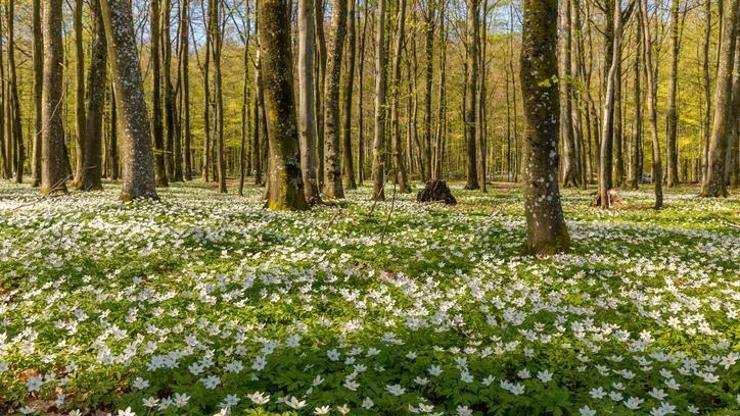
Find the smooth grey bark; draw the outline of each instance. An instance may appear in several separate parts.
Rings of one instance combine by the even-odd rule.
[[[410,191],[404,160],[400,128],[399,109],[399,101],[401,81],[401,62],[402,48],[405,38],[406,0],[399,0],[397,15],[396,30],[396,36],[394,48],[394,54],[392,66],[392,88],[390,108],[392,143],[392,155],[395,178],[401,193],[406,193]]]
[[[76,142],[75,173],[73,184],[74,188],[81,188],[81,183],[82,173],[85,168],[84,163],[85,128],[86,124],[85,105],[85,86],[84,73],[85,59],[83,43],[83,0],[76,0],[74,12],[75,52],[76,67],[75,76],[75,108]]]
[[[477,166],[476,136],[477,132],[476,97],[478,88],[477,84],[478,70],[478,48],[479,38],[478,34],[479,26],[479,0],[467,0],[466,39],[467,37],[467,59],[464,106],[465,104],[465,118],[464,122],[465,128],[466,154],[466,175],[467,179],[465,189],[479,189]]]
[[[42,142],[41,138],[42,125],[41,121],[43,72],[43,44],[41,24],[41,0],[33,0],[32,8],[33,49],[34,87],[34,125],[32,159],[32,186],[36,187],[40,186],[41,180],[41,152]]]
[[[653,39],[649,22],[649,16],[647,6],[647,0],[639,0],[640,4],[640,16],[642,24],[643,46],[644,59],[646,68],[646,81],[648,93],[648,112],[651,129],[652,145],[652,178],[655,188],[655,209],[659,209],[663,207],[662,173],[660,145],[658,134],[657,115],[657,65],[654,65],[653,58]]]
[[[298,0],[298,53],[299,103],[298,107],[299,113],[299,133],[301,160],[301,170],[306,201],[310,204],[314,204],[320,201],[318,186],[316,160],[316,141],[317,137],[316,122],[314,64],[315,18],[314,14],[315,10],[314,0]]]
[[[386,0],[379,0],[377,9],[376,28],[376,43],[375,41],[376,55],[375,111],[374,124],[373,155],[372,171],[373,189],[371,196],[373,200],[380,201],[385,200],[384,188],[385,176],[385,155],[386,151],[385,138],[385,128],[386,84],[386,53],[387,53],[385,36],[386,4]]]
[[[324,96],[324,171],[323,194],[325,198],[330,199],[344,198],[340,161],[340,138],[341,132],[339,106],[342,60],[347,20],[347,0],[334,0],[332,21],[333,35],[332,45],[327,64],[327,75]]]
[[[150,128],[144,94],[143,86],[130,3],[128,0],[100,0],[104,23],[112,78],[115,92],[116,106],[121,136],[120,148],[121,152],[122,179],[121,200],[126,201],[141,198],[157,198]]]
[[[101,180],[102,171],[101,148],[101,143],[103,135],[103,119],[106,79],[106,42],[101,13],[99,0],[93,0],[91,9],[94,23],[93,37],[91,47],[92,54],[88,76],[88,95],[85,113],[86,121],[83,152],[83,169],[78,188],[84,191],[99,190],[103,188]]]
[[[671,9],[671,33],[670,38],[671,46],[670,69],[667,91],[666,132],[666,168],[667,172],[666,183],[667,187],[673,187],[679,183],[678,170],[678,158],[677,129],[678,115],[676,105],[676,101],[678,78],[679,50],[679,0],[672,0]]]
[[[67,194],[66,182],[68,178],[66,169],[67,163],[64,145],[64,136],[61,106],[62,102],[63,56],[62,31],[62,0],[48,0],[44,5],[42,24],[44,51],[42,89],[42,163],[40,195]]]
[[[525,205],[527,224],[527,247],[529,252],[539,254],[552,254],[568,250],[570,243],[570,239],[561,208],[558,179],[559,94],[556,80],[558,75],[557,60],[557,25],[551,24],[557,20],[558,11],[557,0],[523,0],[522,48],[520,62],[520,74],[525,120],[524,160],[523,164]]]
[[[355,0],[348,0],[347,28],[346,59],[346,69],[343,73],[342,116],[342,137],[343,147],[342,152],[343,170],[346,189],[356,189],[357,185],[355,177],[352,150],[352,100],[354,85],[354,76],[356,56],[356,25]]]
[[[710,142],[707,172],[706,177],[702,184],[701,197],[714,197],[727,196],[727,190],[725,178],[725,171],[729,125],[733,111],[731,107],[732,97],[732,84],[734,65],[734,61],[737,38],[735,34],[738,25],[737,21],[739,0],[728,0],[725,6],[722,39],[719,54],[719,64],[716,81],[714,100],[714,113],[712,131]]]
[[[292,68],[290,11],[288,2],[284,0],[259,0],[259,31],[260,47],[262,51],[261,62],[268,133],[269,149],[267,196],[267,208],[274,210],[302,210],[308,207],[305,199],[300,166],[299,141],[293,90],[293,74],[291,70],[285,70]]]

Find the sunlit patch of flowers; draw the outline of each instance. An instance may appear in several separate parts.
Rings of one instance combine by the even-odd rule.
[[[161,192],[162,202],[116,203],[116,189],[37,201],[33,191],[4,183],[0,189],[0,408],[24,414],[88,414],[100,410],[114,415],[257,414],[427,414],[431,415],[538,414],[606,415],[639,413],[652,415],[693,414],[740,410],[740,355],[738,313],[740,306],[738,199],[701,200],[686,192],[668,193],[666,211],[651,212],[649,191],[625,192],[626,203],[610,213],[590,208],[588,192],[566,190],[563,201],[574,245],[572,253],[546,258],[523,255],[524,227],[519,191],[497,190],[484,195],[455,189],[462,203],[455,209],[417,205],[408,194],[378,206],[367,200],[368,188],[351,193],[347,202],[300,213],[275,213],[264,210],[256,188],[245,197],[219,195],[197,187],[176,187]]]

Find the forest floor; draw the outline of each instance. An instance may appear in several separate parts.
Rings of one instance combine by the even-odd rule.
[[[579,415],[686,414],[738,415],[740,405],[740,198],[699,199],[695,187],[667,191],[665,210],[653,211],[651,188],[622,192],[625,201],[611,212],[590,208],[591,191],[564,190],[563,204],[574,246],[569,254],[540,258],[521,254],[525,234],[521,191],[501,185],[484,194],[452,188],[460,204],[453,208],[415,203],[411,194],[373,207],[368,187],[349,193],[347,201],[298,213],[270,212],[262,208],[261,189],[249,188],[248,196],[222,195],[192,184],[160,191],[161,202],[119,203],[116,186],[108,184],[106,191],[42,200],[27,186],[0,184],[0,414],[13,414],[214,415],[221,415],[312,414]]]

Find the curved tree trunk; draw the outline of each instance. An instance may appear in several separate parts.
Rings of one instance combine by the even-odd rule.
[[[561,207],[558,180],[558,163],[559,105],[558,86],[550,80],[558,76],[557,59],[557,25],[551,24],[557,20],[558,13],[557,0],[524,0],[523,7],[522,48],[520,66],[521,89],[524,102],[525,129],[524,152],[524,189],[528,236],[527,246],[530,252],[541,254],[551,254],[567,250],[571,243]]]
[[[121,128],[122,139],[121,148],[122,180],[121,199],[125,201],[140,198],[156,198],[154,166],[150,131],[144,93],[130,3],[128,0],[100,0],[110,61],[111,75],[114,85],[117,111]]]

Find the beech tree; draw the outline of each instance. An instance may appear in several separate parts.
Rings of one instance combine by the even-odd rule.
[[[290,3],[286,0],[259,0],[258,8],[259,12],[258,25],[261,53],[261,67],[262,71],[269,146],[267,205],[271,210],[302,210],[308,207],[304,194],[300,164],[299,143],[293,89],[293,73],[285,68],[292,68],[290,13]]]
[[[40,192],[43,196],[68,193],[65,182],[68,178],[66,167],[66,157],[64,149],[64,133],[62,119],[62,113],[57,109],[62,100],[63,51],[62,36],[62,0],[50,0],[44,4],[42,27],[44,51],[43,62],[42,107],[42,164]]]
[[[121,157],[122,173],[121,198],[124,201],[141,198],[156,198],[153,152],[151,146],[151,135],[143,87],[143,81],[140,67],[130,3],[128,0],[100,0],[110,63],[111,72],[115,93],[117,114],[121,129]]]
[[[559,111],[557,53],[557,26],[552,24],[558,18],[558,0],[523,0],[522,48],[520,60],[520,74],[522,95],[524,102],[525,132],[523,153],[525,206],[527,222],[528,239],[527,245],[530,252],[541,254],[552,254],[569,249],[570,241],[561,206],[558,182],[558,157]]]

